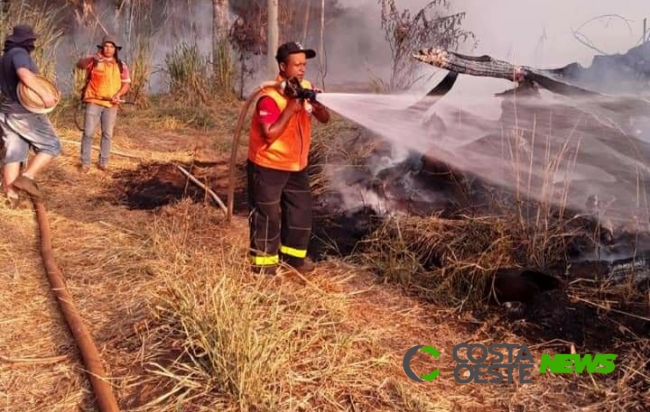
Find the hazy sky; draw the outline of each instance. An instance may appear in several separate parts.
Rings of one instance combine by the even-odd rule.
[[[566,0],[550,1],[528,0],[500,0],[487,2],[480,0],[458,0],[453,3],[457,9],[467,10],[466,27],[477,34],[480,42],[478,51],[491,54],[525,64],[548,66],[562,65],[575,61],[590,65],[591,59],[596,52],[586,47],[573,37],[573,31],[589,20],[602,15],[618,15],[626,19],[627,23],[619,18],[611,17],[594,21],[583,27],[580,31],[589,37],[598,48],[608,53],[625,52],[640,40],[643,28],[643,17],[650,17],[650,1],[638,0]],[[420,1],[400,1],[400,3],[427,3]]]

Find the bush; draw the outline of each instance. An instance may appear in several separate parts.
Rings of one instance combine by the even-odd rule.
[[[172,95],[190,100],[194,100],[198,97],[204,103],[208,103],[211,90],[210,86],[212,81],[210,60],[200,52],[197,44],[190,45],[183,43],[166,56],[165,61],[166,68],[169,78],[169,90]]]

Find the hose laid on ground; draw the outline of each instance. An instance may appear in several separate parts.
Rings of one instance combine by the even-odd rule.
[[[249,108],[251,104],[263,89],[269,87],[280,87],[283,82],[269,81],[260,84],[249,96],[240,112],[234,132],[231,150],[231,157],[229,167],[229,183],[227,195],[227,221],[230,222],[232,217],[234,201],[235,181],[235,175],[236,161],[239,142],[240,137]]]
[[[76,341],[89,376],[89,380],[95,393],[97,403],[101,412],[120,412],[110,384],[105,378],[106,373],[103,367],[100,355],[74,304],[72,297],[66,287],[63,276],[54,259],[50,228],[44,203],[40,200],[32,199],[39,227],[41,242],[41,253],[43,264],[47,273],[51,287],[56,297],[65,319]]]

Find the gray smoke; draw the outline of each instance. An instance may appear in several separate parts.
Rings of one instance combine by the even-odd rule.
[[[604,0],[569,0],[565,2],[543,2],[532,0],[507,0],[487,3],[480,0],[460,0],[453,3],[450,12],[466,12],[463,29],[474,32],[478,42],[477,48],[463,47],[458,51],[478,56],[487,55],[517,64],[543,68],[559,68],[574,63],[587,67],[591,66],[598,49],[611,54],[622,53],[639,44],[643,29],[643,18],[650,15],[650,7],[642,2],[629,1],[615,2]],[[343,91],[357,83],[367,83],[374,78],[389,79],[391,67],[391,52],[380,24],[381,6],[377,0],[340,0],[342,5],[350,9],[329,31],[327,41],[328,71],[324,87]],[[502,115],[501,102],[491,96],[512,89],[513,83],[504,80],[459,76],[453,89],[445,99],[453,101],[462,101],[463,110],[480,117],[496,121]],[[422,64],[419,69],[423,80],[415,84],[408,93],[415,96],[422,95],[443,78],[444,71]],[[428,0],[396,0],[399,9],[409,8],[412,16],[427,4]],[[406,160],[408,155],[403,151],[394,150],[389,162],[381,161],[384,168],[375,172],[386,170]],[[600,90],[611,90],[622,85],[614,78],[607,84],[600,76]],[[315,76],[316,68],[311,66],[310,76]],[[346,188],[341,188],[348,196],[351,191]],[[583,42],[590,44],[594,48],[587,47]],[[347,204],[355,203],[348,199]],[[334,177],[333,181],[342,181]]]

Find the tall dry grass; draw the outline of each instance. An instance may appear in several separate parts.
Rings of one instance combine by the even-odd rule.
[[[486,296],[485,292],[491,276],[498,268],[511,266],[517,263],[513,245],[516,241],[508,231],[508,222],[495,217],[466,217],[462,219],[452,220],[432,216],[428,217],[392,217],[379,222],[373,232],[361,242],[352,260],[370,268],[383,282],[396,283],[413,290],[419,295],[443,307],[456,310],[477,308],[485,303]]]
[[[129,93],[131,100],[141,108],[147,108],[150,104],[148,93],[149,82],[152,71],[152,62],[153,52],[150,37],[143,35],[135,35],[135,47],[132,53],[132,62],[130,63],[131,87]]]
[[[580,225],[571,225],[577,218],[569,215],[567,206],[571,185],[568,174],[575,169],[581,142],[580,138],[574,139],[572,133],[567,136],[561,146],[553,152],[548,144],[543,151],[536,150],[535,142],[537,134],[536,125],[531,132],[527,132],[518,128],[513,128],[508,137],[504,139],[506,161],[512,164],[511,178],[515,185],[515,192],[494,201],[505,211],[506,217],[511,223],[511,230],[522,246],[520,260],[531,266],[546,268],[565,263],[567,259],[565,252],[570,241],[580,235]],[[540,181],[532,182],[535,173],[534,164],[546,164]],[[565,171],[562,182],[556,185],[555,180],[561,170]],[[582,120],[577,118],[575,126]],[[538,199],[531,199],[536,195]]]
[[[165,57],[165,65],[169,80],[169,91],[172,96],[188,100],[191,102],[200,102],[206,104],[210,102],[210,93],[212,90],[213,77],[209,58],[201,53],[197,44],[193,44],[181,43]]]
[[[366,330],[358,327],[353,309],[355,292],[347,292],[342,285],[349,279],[346,273],[321,278],[263,277],[251,275],[249,264],[245,258],[246,248],[240,236],[242,228],[214,231],[222,219],[200,207],[183,202],[152,223],[152,246],[154,254],[166,258],[151,268],[163,280],[151,305],[154,321],[151,326],[148,368],[157,378],[158,386],[165,389],[141,410],[174,411],[180,409],[238,411],[264,411],[345,410],[351,401],[364,410],[431,410],[432,403],[406,391],[399,391],[400,396],[385,396],[391,385],[379,385],[391,375],[391,366],[396,360],[390,360],[374,346],[381,338],[382,331]],[[395,391],[402,386],[395,381]]]
[[[218,100],[214,98],[214,84],[213,68],[209,58],[201,52],[197,44],[180,43],[165,58],[164,67],[168,80],[168,95],[158,102],[163,104],[162,112],[169,111],[171,115],[177,118],[183,123],[201,129],[209,129],[215,126],[215,122],[211,107]]]
[[[6,14],[1,11],[0,26],[0,37],[4,43],[5,38],[11,34],[13,27],[17,24],[30,24],[39,37],[36,43],[36,48],[32,54],[32,57],[38,67],[41,74],[52,81],[57,81],[56,64],[56,57],[57,49],[63,37],[63,31],[60,27],[60,18],[58,10],[54,7],[47,4],[36,6],[24,1],[18,2],[13,1],[8,3]]]
[[[220,94],[221,99],[231,99],[235,97],[234,94],[235,92],[234,87],[236,74],[237,70],[236,63],[234,59],[234,51],[229,39],[225,38],[218,43],[216,52],[216,56],[213,57],[213,65],[215,81],[214,84],[214,92]]]

